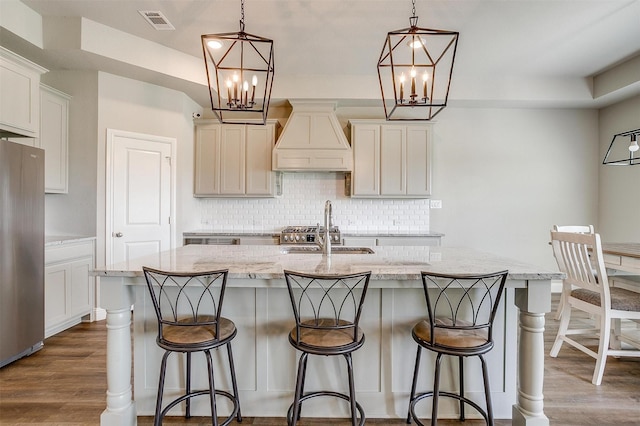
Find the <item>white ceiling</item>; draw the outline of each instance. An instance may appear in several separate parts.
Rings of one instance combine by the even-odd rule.
[[[601,106],[607,99],[593,99],[592,77],[640,56],[640,0],[415,0],[419,27],[460,31],[460,36],[449,101],[470,105],[481,103],[559,106]],[[48,68],[97,68],[183,90],[204,106],[208,98],[200,38],[201,34],[239,31],[240,0],[22,0],[23,4],[44,18],[43,50],[31,46],[3,29],[2,45],[33,54]],[[274,40],[275,66],[274,99],[307,98],[330,98],[352,102],[372,102],[380,97],[376,66],[387,31],[409,27],[411,0],[245,0],[245,31]],[[175,31],[156,31],[143,19],[138,10],[161,11],[175,27]],[[70,31],[73,40],[66,45],[51,41],[53,32],[80,22],[72,17],[86,17],[91,25],[81,24],[82,31]],[[640,94],[640,65],[637,75],[617,97]],[[120,53],[114,53],[106,47],[119,41],[114,47]],[[144,44],[143,38],[157,44]]]

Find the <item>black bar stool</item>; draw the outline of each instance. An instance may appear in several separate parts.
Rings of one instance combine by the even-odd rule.
[[[494,425],[487,368],[483,355],[493,348],[492,329],[497,308],[507,279],[508,271],[503,271],[482,275],[451,275],[421,272],[428,317],[414,326],[411,334],[418,345],[407,419],[407,423],[411,423],[412,418],[418,425],[422,425],[415,413],[415,404],[426,397],[433,397],[431,426],[437,425],[438,401],[440,396],[458,399],[460,406],[460,420],[465,421],[465,403],[476,409],[485,419],[488,425]],[[464,373],[463,358],[476,355],[480,360],[482,367],[486,404],[486,411],[473,401],[464,396]],[[459,394],[439,390],[440,365],[443,354],[459,357]],[[422,347],[437,353],[435,369],[433,390],[416,394],[416,388]]]
[[[288,425],[296,425],[301,413],[302,403],[308,399],[320,396],[329,396],[341,398],[350,403],[352,426],[365,425],[365,412],[356,400],[351,353],[361,347],[365,340],[365,335],[359,327],[359,323],[364,300],[368,286],[371,272],[346,275],[319,275],[307,274],[285,270],[284,273],[291,301],[296,324],[289,334],[289,341],[293,347],[302,352],[299,362],[294,401],[287,413]],[[329,356],[342,355],[346,359],[348,374],[349,394],[323,390],[304,393],[308,354]],[[358,412],[361,416],[358,424]]]
[[[223,302],[228,270],[222,270],[193,273],[168,272],[142,267],[158,321],[158,331],[157,344],[166,351],[162,359],[154,422],[155,426],[161,425],[163,418],[169,410],[182,401],[186,401],[185,418],[191,418],[190,399],[196,396],[209,395],[211,410],[212,424],[218,426],[216,403],[216,394],[228,398],[233,404],[232,413],[219,425],[226,426],[235,418],[242,422],[231,343],[237,332],[235,325],[232,321],[221,316]],[[172,401],[162,410],[162,402],[167,360],[172,352],[186,353],[186,387],[185,394]],[[233,393],[215,389],[213,363],[210,351],[226,344],[230,368]],[[191,390],[191,356],[193,352],[204,352],[207,361],[209,388],[204,390]]]

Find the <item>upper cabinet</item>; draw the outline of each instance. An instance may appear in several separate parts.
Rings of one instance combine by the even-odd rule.
[[[350,120],[352,146],[354,154],[354,165],[351,180],[351,197],[370,198],[428,198],[431,193],[431,158],[432,124],[418,123],[391,124],[374,120]]]
[[[38,137],[40,124],[39,104],[40,82],[40,75],[47,70],[30,61],[29,61],[0,46],[0,136],[20,136],[33,138]]]
[[[70,96],[45,85],[41,85],[40,100],[40,135],[37,141],[36,145],[45,150],[45,193],[68,193],[68,116]]]
[[[271,163],[271,154],[276,138],[277,120],[268,120],[266,125],[219,124],[210,120],[199,120],[196,125],[195,147],[194,152],[195,159],[194,196],[199,197],[273,197],[276,193],[276,180]]]

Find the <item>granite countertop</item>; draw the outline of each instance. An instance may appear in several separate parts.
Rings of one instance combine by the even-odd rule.
[[[387,231],[355,230],[354,231],[346,230],[341,232],[342,237],[441,237],[445,234],[435,232],[419,233],[414,233]],[[280,237],[280,232],[234,231],[195,230],[184,232],[182,237],[204,236],[202,237],[245,236],[267,236]]]
[[[97,238],[94,236],[58,236],[50,235],[45,237],[45,247],[73,243],[78,242],[95,240]]]
[[[419,280],[421,271],[448,273],[485,273],[509,269],[511,279],[520,280],[538,280],[563,279],[563,274],[522,262],[466,248],[409,246],[375,247],[375,254],[333,254],[329,257],[324,257],[319,253],[286,253],[287,246],[268,245],[246,246],[187,245],[155,255],[132,260],[127,262],[96,269],[92,274],[98,276],[110,277],[125,276],[142,276],[142,265],[163,270],[184,272],[223,269],[229,269],[229,278],[270,279],[282,279],[284,269],[302,272],[324,274],[342,274],[371,271],[373,280]]]

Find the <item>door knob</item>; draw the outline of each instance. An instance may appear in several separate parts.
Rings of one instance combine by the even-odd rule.
[[[115,232],[115,237],[119,238],[123,237],[123,233],[121,232],[117,232],[116,234]]]

